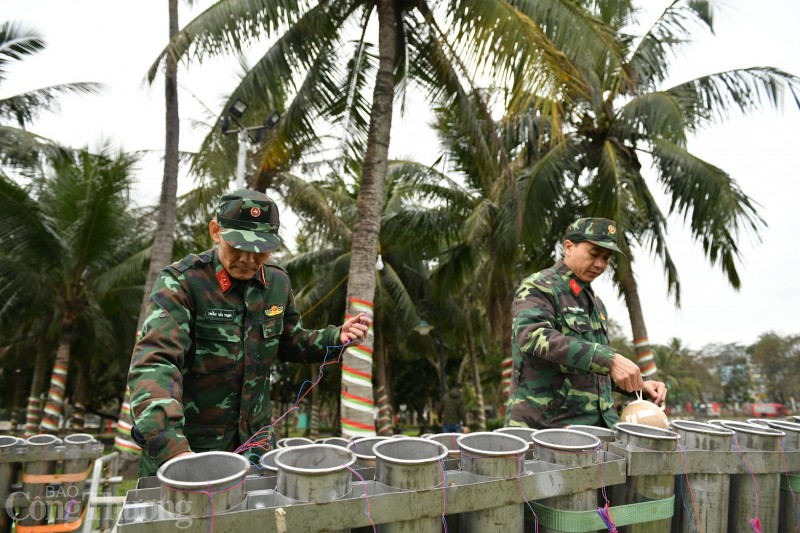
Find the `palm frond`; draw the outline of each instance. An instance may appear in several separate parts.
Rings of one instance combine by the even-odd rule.
[[[44,49],[45,45],[44,39],[34,31],[28,28],[23,23],[12,21],[5,21],[0,26],[0,83],[6,78],[7,67],[10,62],[19,61]]]
[[[795,97],[795,101],[800,109],[796,96],[800,87],[800,77],[788,73],[772,67],[753,67],[722,72],[697,78],[673,87],[665,91],[680,105],[688,129],[693,131],[707,122],[715,120],[723,120],[732,109],[738,109],[741,113],[759,109],[765,102],[778,109],[782,104],[784,91],[787,87]]]
[[[685,133],[687,129],[684,118],[683,107],[671,92],[652,92],[636,96],[618,110],[610,135],[622,138],[631,139],[641,136],[645,138],[663,138],[680,145],[685,145],[686,141]]]
[[[391,264],[386,264],[383,270],[378,271],[378,280],[377,287],[386,297],[381,299],[381,304],[385,310],[389,311],[386,316],[391,316],[393,320],[398,321],[400,326],[410,329],[417,325],[421,319],[417,313],[414,300],[409,293],[402,280]]]
[[[196,17],[179,32],[159,55],[148,71],[147,80],[152,83],[158,73],[160,65],[168,54],[177,59],[190,55],[197,60],[201,60],[205,57],[239,52],[248,46],[277,31],[281,28],[292,25],[308,6],[309,2],[292,0],[222,0],[215,3]]]
[[[653,156],[660,180],[671,197],[670,212],[680,213],[688,224],[693,238],[702,244],[704,252],[713,264],[719,263],[734,288],[739,288],[740,282],[735,262],[739,257],[739,233],[748,232],[756,237],[765,223],[757,213],[755,202],[741,190],[736,182],[723,170],[693,155],[681,147],[662,140],[653,140]]]
[[[565,176],[569,174],[577,174],[577,158],[580,148],[571,138],[567,138],[548,150],[532,165],[518,172],[519,187],[521,188],[522,208],[524,212],[523,224],[521,237],[523,241],[534,246],[543,241],[553,225],[564,202],[566,181]]]
[[[68,83],[41,88],[20,94],[0,99],[0,120],[14,120],[20,127],[24,127],[31,122],[43,111],[56,111],[58,99],[67,94],[97,94],[107,86],[97,83]]]
[[[641,88],[654,88],[669,76],[669,59],[691,40],[687,36],[693,35],[698,27],[713,31],[713,20],[711,2],[707,0],[673,0],[643,36],[630,58],[630,65],[637,78],[637,85]]]
[[[57,223],[52,217],[52,213],[43,212],[37,205],[36,201],[29,196],[29,191],[6,177],[0,175],[0,235],[3,235],[3,247],[5,253],[15,256],[34,258],[49,258],[56,264],[66,252],[67,243],[61,237],[56,229]],[[38,265],[38,268],[45,269],[45,265]]]

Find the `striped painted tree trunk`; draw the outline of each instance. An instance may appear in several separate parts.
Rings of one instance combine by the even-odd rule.
[[[26,412],[26,420],[24,428],[24,435],[26,438],[38,434],[39,425],[42,417],[42,405],[43,403],[42,398],[38,397],[30,396],[28,400]]]
[[[342,370],[341,415],[342,435],[348,438],[354,436],[375,436],[373,391],[372,386],[373,335],[371,328],[362,344],[347,349],[343,355]],[[373,307],[371,303],[351,298],[347,319],[362,313],[372,316]]]
[[[48,393],[44,406],[42,419],[38,430],[43,433],[52,433],[58,430],[62,417],[71,351],[72,329],[78,314],[68,305],[62,317],[60,335]]]
[[[114,444],[115,449],[119,451],[123,454],[128,454],[132,456],[140,454],[141,449],[133,440],[130,435],[131,430],[133,425],[132,421],[130,403],[130,390],[127,385],[120,410],[115,437]]]
[[[397,59],[398,19],[395,0],[378,0],[376,4],[378,23],[378,51],[379,61],[374,88],[367,141],[357,202],[355,226],[352,237],[351,254],[347,294],[348,315],[352,316],[362,311],[368,311],[372,317],[373,302],[375,294],[375,263],[377,259],[381,217],[385,200],[385,179],[387,170],[394,98],[395,68]],[[368,334],[362,345],[347,349],[343,355],[341,396],[341,416],[342,434],[346,436],[375,435],[374,408],[372,381],[372,335]]]
[[[384,436],[392,434],[393,430],[391,420],[392,416],[391,407],[385,387],[382,386],[377,389],[376,393],[378,397],[378,434]]]
[[[391,404],[389,400],[388,380],[386,348],[383,342],[383,338],[380,333],[380,325],[376,322],[374,335],[375,343],[374,358],[377,390],[376,391],[376,401],[378,410],[377,423],[377,431],[379,435],[386,436],[393,434],[392,413]]]
[[[629,314],[637,363],[643,376],[652,376],[657,372],[657,368],[653,352],[650,347],[642,309],[638,293],[638,288],[631,268],[629,269],[622,282],[623,292]]]
[[[42,418],[39,430],[43,433],[54,432],[58,430],[63,409],[67,375],[68,375],[67,365],[63,363],[65,358],[68,365],[69,351],[69,346],[64,347],[63,342],[59,347],[51,377],[48,395],[44,406]],[[66,355],[61,354],[66,350]]]
[[[39,430],[39,424],[41,423],[43,402],[42,397],[49,364],[49,355],[52,349],[44,336],[38,340],[36,357],[26,412],[26,420],[24,428],[24,436],[29,437],[37,434]]]

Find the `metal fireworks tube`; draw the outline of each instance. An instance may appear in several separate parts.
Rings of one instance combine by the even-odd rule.
[[[373,449],[376,458],[375,473],[375,481],[392,488],[404,490],[422,490],[442,487],[443,493],[446,489],[443,485],[445,476],[443,461],[448,453],[446,446],[438,442],[428,439],[410,437],[401,439],[387,439],[376,444]],[[440,533],[442,526],[441,516],[427,518],[388,523],[378,525],[378,531],[382,533]]]
[[[612,499],[614,505],[639,503],[669,498],[674,495],[675,480],[673,474],[636,476],[630,474],[625,486],[615,487]],[[643,425],[626,423],[618,423],[616,427],[617,439],[622,445],[648,449],[653,451],[672,452],[676,450],[681,436],[673,431]],[[671,529],[672,517],[661,520],[653,521],[631,525],[621,529],[628,533],[662,533]]]
[[[478,432],[463,435],[457,440],[461,453],[461,465],[464,472],[486,477],[508,479],[518,478],[525,473],[524,458],[529,449],[528,441],[518,436],[501,432]],[[520,503],[461,514],[461,531],[465,533],[476,533],[488,531],[522,532],[524,527],[524,505]]]
[[[685,475],[677,475],[675,482],[675,493],[683,492],[683,502],[676,497],[675,507],[676,511],[673,517],[673,532],[690,533],[700,530],[706,533],[726,533],[728,529],[728,522],[730,483],[730,474],[697,473],[689,473]],[[686,448],[707,451],[709,462],[715,452],[732,450],[732,439],[734,432],[726,428],[704,423],[684,420],[673,420],[670,427],[680,436],[681,445]],[[689,510],[690,516],[685,515],[684,503]]]

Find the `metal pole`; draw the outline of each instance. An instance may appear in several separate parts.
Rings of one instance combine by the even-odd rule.
[[[247,128],[240,128],[237,133],[238,145],[237,167],[236,178],[236,185],[237,189],[245,188],[245,165],[248,139]]]

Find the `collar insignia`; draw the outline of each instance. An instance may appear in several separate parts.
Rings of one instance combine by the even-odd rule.
[[[220,289],[225,293],[231,288],[232,284],[229,277],[227,271],[223,268],[216,274],[216,278],[218,282]]]
[[[573,292],[576,296],[579,295],[582,289],[578,283],[574,278],[569,281],[569,285]]]

